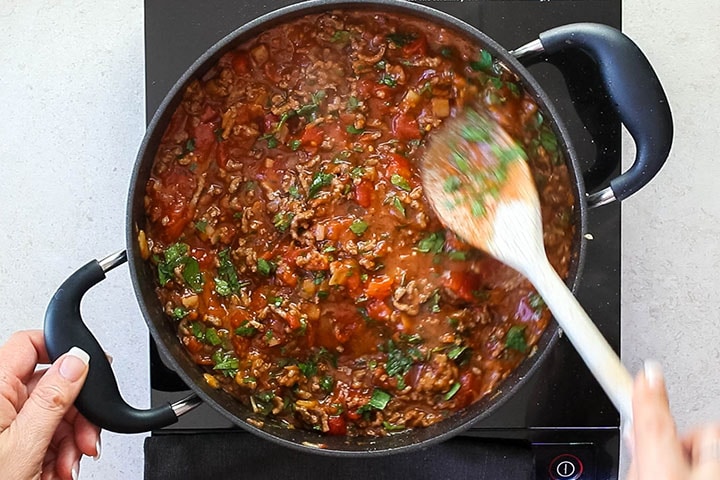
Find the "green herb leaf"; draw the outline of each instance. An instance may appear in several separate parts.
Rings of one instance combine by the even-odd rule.
[[[239,359],[233,356],[231,353],[218,350],[211,357],[213,361],[215,370],[220,370],[226,376],[231,377],[236,375],[239,368]]]
[[[383,410],[387,405],[391,399],[391,395],[385,391],[375,388],[373,391],[370,401],[369,400],[368,405],[374,409]]]
[[[360,102],[358,98],[354,96],[349,96],[347,104],[347,108],[349,111],[353,111],[359,108]]]
[[[294,213],[288,212],[280,212],[275,215],[273,219],[273,223],[275,227],[279,232],[283,233],[289,229],[291,222],[294,217]]]
[[[386,35],[386,38],[396,45],[401,47],[406,45],[410,43],[416,39],[416,35],[411,33],[406,33],[397,32],[391,33]]]
[[[397,80],[391,75],[387,73],[383,73],[378,81],[378,83],[393,88],[397,86]]]
[[[185,145],[185,151],[188,152],[193,152],[195,149],[195,139],[193,138],[189,139],[188,139]]]
[[[320,379],[319,386],[320,384],[321,389],[327,393],[331,393],[333,391],[335,383],[334,378],[330,376],[324,376],[324,377]]]
[[[392,201],[392,205],[404,218],[406,215],[406,210],[403,204],[398,197],[394,196]]]
[[[405,191],[410,191],[411,187],[407,179],[406,179],[402,176],[398,174],[393,174],[391,177],[391,183],[396,186]]]
[[[199,263],[195,258],[187,256],[184,262],[184,267],[182,270],[182,276],[186,283],[194,292],[199,293],[203,292],[204,278],[202,272],[201,273]]]
[[[357,219],[352,222],[349,228],[352,232],[359,236],[363,234],[367,229],[368,228],[368,224],[362,220]]]
[[[361,128],[359,129],[357,128],[353,125],[349,125],[345,128],[348,133],[357,135],[358,134],[362,134],[364,131],[365,130]]]
[[[301,140],[297,139],[293,139],[288,143],[288,147],[293,151],[297,151],[300,148],[302,144]]]
[[[239,325],[235,330],[235,334],[239,336],[245,337],[249,337],[255,335],[258,330],[254,327],[249,324],[249,321],[245,321]]]
[[[466,260],[467,256],[466,252],[462,251],[453,251],[448,254],[449,259],[455,261],[462,261]]]
[[[453,55],[453,51],[451,47],[442,47],[440,50],[440,55],[445,58],[451,58]]]
[[[546,305],[543,299],[540,295],[536,293],[531,293],[528,298],[528,304],[533,310],[536,314],[541,314],[543,311]]]
[[[218,259],[219,263],[218,272],[218,276],[215,280],[215,291],[222,296],[228,296],[234,293],[238,293],[241,288],[248,286],[250,282],[240,282],[237,271],[230,257],[230,248],[226,248],[218,253]]]
[[[317,374],[317,367],[318,367],[316,362],[312,360],[308,360],[307,362],[298,362],[297,366],[306,378],[310,379],[312,377]]]
[[[329,186],[332,182],[335,175],[321,172],[316,172],[313,176],[312,181],[309,187],[308,192],[308,196],[313,199],[319,192],[323,187]]]
[[[205,334],[205,338],[208,343],[214,346],[221,345],[222,341],[216,329],[212,327],[206,329]]]
[[[540,134],[540,138],[541,144],[545,150],[551,153],[556,153],[558,148],[557,143],[557,139],[552,131],[548,129],[543,129]]]
[[[446,179],[443,186],[443,190],[447,193],[451,193],[457,191],[461,187],[462,183],[461,179],[457,176],[453,175]]]
[[[480,50],[479,60],[470,62],[470,67],[475,71],[488,71],[492,69],[493,61],[492,55],[488,51],[484,50]]]
[[[447,357],[451,359],[452,360],[457,360],[468,348],[467,346],[459,345],[453,345],[447,352]]]
[[[333,34],[330,40],[333,43],[346,43],[349,41],[351,34],[349,31],[345,30],[336,30]]]
[[[274,262],[266,260],[262,258],[257,258],[257,271],[265,276],[270,276],[276,270],[277,266]]]
[[[198,340],[202,342],[205,342],[205,330],[203,325],[199,322],[193,322],[191,325],[191,330],[194,337]]]
[[[518,325],[513,325],[508,331],[506,335],[505,342],[506,347],[520,352],[525,353],[528,349],[528,348],[525,336],[525,327]]]
[[[445,241],[444,232],[433,232],[421,240],[417,245],[416,249],[423,253],[433,253],[437,254],[442,252],[444,245]]]
[[[172,311],[172,317],[176,319],[181,319],[188,315],[189,311],[181,307],[175,307]]]
[[[296,185],[292,185],[288,188],[288,192],[290,196],[296,199],[300,199],[301,197],[301,193],[300,195],[299,189]]]
[[[205,233],[208,222],[205,220],[200,220],[196,222],[195,223],[195,229],[203,233]]]
[[[455,382],[450,389],[445,395],[444,398],[445,400],[449,400],[453,397],[454,397],[461,387],[461,385],[459,382]]]
[[[403,425],[397,424],[392,424],[386,421],[383,421],[383,428],[388,432],[401,431],[406,429],[407,428]]]

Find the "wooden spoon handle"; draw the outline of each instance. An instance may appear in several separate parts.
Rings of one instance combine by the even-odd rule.
[[[545,260],[534,262],[525,273],[529,280],[533,283],[565,334],[578,352],[589,369],[620,413],[624,424],[632,424],[632,399],[633,379],[617,355],[568,288],[549,263]]]

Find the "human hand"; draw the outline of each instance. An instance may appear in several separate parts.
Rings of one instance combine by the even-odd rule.
[[[646,362],[644,371],[638,375],[634,384],[633,401],[634,426],[631,442],[633,453],[633,459],[628,474],[628,480],[720,480],[720,423],[706,425],[681,438],[677,434],[673,418],[671,414],[663,376],[659,364],[652,362]]]
[[[73,404],[83,385],[88,371],[88,355],[83,351],[74,347],[48,368],[36,370],[36,365],[49,363],[42,331],[22,331],[14,334],[0,350],[0,478],[7,480],[36,480],[77,480],[80,459],[83,454],[98,457],[100,453],[100,430],[78,413]]]

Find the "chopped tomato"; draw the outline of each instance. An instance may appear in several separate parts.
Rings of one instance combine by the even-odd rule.
[[[422,138],[422,134],[418,126],[417,120],[411,116],[406,114],[401,114],[393,118],[392,127],[393,134],[397,137],[398,140],[405,141]]]
[[[392,313],[392,309],[383,301],[378,299],[373,299],[368,302],[366,309],[369,317],[375,320],[382,321],[388,321]]]
[[[374,190],[373,184],[366,180],[362,180],[359,184],[355,185],[355,199],[358,204],[359,205],[365,208],[369,208],[372,203],[372,198]]]
[[[470,302],[475,300],[474,292],[478,289],[479,277],[471,272],[463,271],[449,271],[443,277],[443,286],[453,295],[463,300]]]
[[[234,71],[237,75],[243,75],[249,71],[249,60],[247,54],[243,53],[235,53],[232,59],[231,64]]]
[[[303,147],[318,147],[322,142],[324,137],[324,133],[320,128],[315,125],[310,125],[306,127],[300,140]]]
[[[402,52],[404,57],[421,56],[425,56],[427,49],[427,39],[423,36],[419,36],[418,38],[409,43],[402,47]]]
[[[386,275],[379,275],[369,281],[365,291],[366,295],[371,298],[382,299],[389,297],[392,292],[392,287],[394,282],[393,278]]]
[[[277,269],[275,273],[276,277],[284,284],[291,287],[295,287],[298,283],[298,279],[296,274],[294,270],[288,265],[283,262],[279,264]]]
[[[227,163],[229,158],[229,154],[228,150],[229,148],[227,142],[221,142],[218,147],[217,152],[217,163],[219,167],[224,169],[227,167]]]
[[[208,160],[206,156],[211,148],[216,142],[215,131],[215,126],[211,123],[200,122],[195,128],[194,130],[195,154],[205,158],[201,158],[204,160]]]
[[[331,435],[347,435],[347,427],[346,420],[341,416],[330,416],[328,419],[328,433]]]
[[[197,340],[194,336],[186,336],[183,338],[183,342],[190,353],[195,354],[199,353],[203,348],[202,343]]]
[[[401,176],[406,179],[409,179],[411,176],[411,166],[409,160],[405,157],[401,155],[394,153],[389,153],[386,162],[386,169],[388,178],[396,174]]]
[[[210,105],[206,105],[206,107],[202,114],[201,113],[200,118],[201,122],[210,122],[210,121],[219,119],[219,115],[218,114]]]

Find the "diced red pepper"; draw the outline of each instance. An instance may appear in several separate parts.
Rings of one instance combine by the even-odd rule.
[[[322,143],[324,136],[323,131],[315,125],[310,125],[306,127],[301,138],[301,143],[303,147],[318,147]]]
[[[365,292],[368,297],[383,300],[391,295],[394,279],[386,275],[380,275],[375,277],[368,282]]]
[[[411,176],[411,165],[408,159],[401,155],[394,153],[390,153],[387,158],[386,163],[386,167],[387,177],[389,178],[393,175],[398,175],[409,180]]]
[[[400,114],[393,118],[392,125],[392,131],[396,138],[401,141],[406,141],[423,138],[420,130],[416,119],[409,115],[405,114]]]
[[[369,208],[372,203],[372,198],[374,190],[374,187],[372,183],[366,180],[362,180],[359,184],[355,185],[355,199],[358,204],[359,205],[365,208]]]
[[[331,435],[347,435],[347,424],[345,418],[341,416],[330,416],[328,419],[328,433]]]
[[[203,347],[202,343],[197,340],[194,336],[187,336],[183,338],[183,342],[188,350],[192,354],[196,354],[201,351]]]

